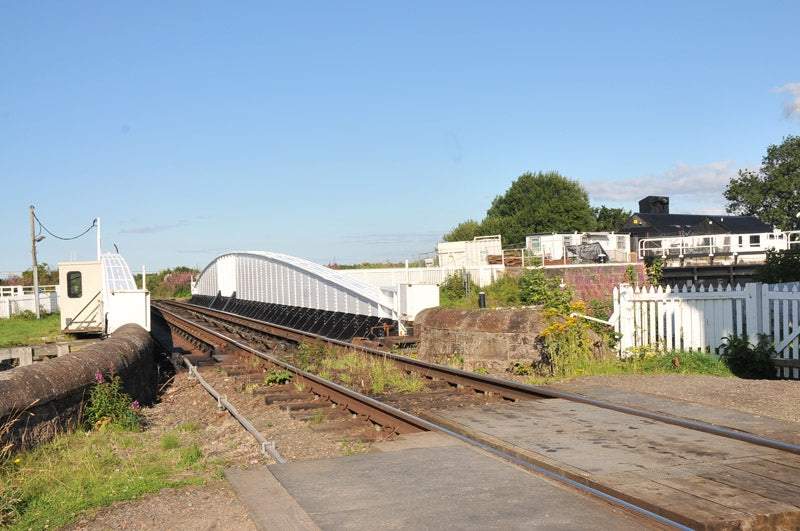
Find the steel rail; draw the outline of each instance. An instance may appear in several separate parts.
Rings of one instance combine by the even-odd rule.
[[[508,461],[594,496],[673,528],[685,530],[692,529],[680,523],[607,493],[574,480],[557,472],[547,469],[458,432],[403,411],[324,379],[318,377],[232,339],[227,337],[228,343],[256,355],[261,358],[293,372],[312,384],[321,384],[320,390],[330,390],[333,397],[339,396],[338,391],[343,391],[347,398],[356,398],[359,404],[368,404],[390,414],[390,418],[401,418],[414,428],[414,432],[423,431],[435,431],[454,438]],[[196,323],[189,324],[214,335],[221,335]],[[163,309],[174,319],[184,320],[172,312]]]
[[[693,430],[711,434],[800,455],[800,446],[793,444],[766,438],[731,429],[723,428],[700,422],[686,420],[662,414],[604,401],[588,398],[584,396],[552,390],[541,386],[534,386],[452,368],[445,368],[447,372],[471,387],[478,389],[489,389],[504,396],[529,398],[533,395],[562,399],[611,410]],[[360,346],[363,350],[371,350],[374,354],[385,355],[408,367],[419,367],[421,371],[431,370],[431,363]]]
[[[298,378],[300,382],[308,386],[310,391],[334,403],[343,408],[354,412],[361,418],[383,426],[384,430],[394,433],[413,433],[425,430],[419,423],[421,419],[372,398],[310,373],[281,360],[196,323],[190,323],[169,310],[161,309],[165,319],[168,315],[172,320],[179,320],[207,334],[223,339],[225,343],[257,356],[276,366],[290,371]]]
[[[327,338],[293,329],[288,329],[294,334],[301,334],[311,339],[321,340],[344,347],[358,350],[391,359],[408,370],[419,372],[422,376],[442,379],[449,382],[483,392],[496,394],[509,399],[530,399],[534,396],[562,399],[611,410],[689,429],[800,455],[800,446],[793,444],[754,435],[733,429],[723,428],[704,423],[682,419],[654,412],[589,398],[579,395],[552,390],[541,386],[534,386],[445,366],[335,339]],[[242,324],[254,320],[213,309],[214,314],[226,316],[231,315],[238,318]],[[270,324],[268,326],[276,330],[286,328]],[[193,308],[205,308],[197,305],[187,305]]]

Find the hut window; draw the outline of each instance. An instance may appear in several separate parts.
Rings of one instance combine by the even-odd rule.
[[[82,295],[82,277],[81,272],[77,271],[71,271],[67,273],[67,294],[69,298],[80,298]]]

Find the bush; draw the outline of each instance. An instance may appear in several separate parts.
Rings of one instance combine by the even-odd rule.
[[[557,378],[562,378],[582,373],[593,361],[593,344],[587,323],[575,317],[569,317],[565,319],[551,313],[545,316],[550,324],[538,337],[544,347],[543,351],[542,364],[548,367],[548,372]],[[582,309],[582,304],[579,308],[575,306],[575,310]]]
[[[476,288],[476,291],[485,291],[488,307],[505,307],[519,305],[519,281],[520,277],[507,274],[505,274],[495,279],[490,285],[485,288]]]
[[[527,305],[542,305],[547,309],[551,309],[563,315],[568,315],[573,296],[572,291],[568,286],[563,285],[561,279],[557,277],[547,277],[543,269],[527,269],[519,281],[519,294],[520,302]]]
[[[660,286],[663,275],[664,260],[660,258],[652,256],[645,256],[644,261],[648,285]]]
[[[759,334],[757,343],[755,347],[751,346],[747,336],[741,336],[733,335],[725,337],[722,345],[718,347],[717,352],[733,374],[741,378],[750,379],[775,379],[776,370],[772,359],[778,355],[766,334]]]
[[[800,248],[794,248],[778,251],[771,249],[766,251],[766,259],[763,265],[758,271],[755,276],[756,281],[768,283],[776,283],[791,282],[800,280]]]
[[[95,374],[95,383],[90,393],[89,402],[85,411],[85,426],[90,429],[105,429],[109,427],[133,431],[137,431],[141,428],[140,407],[138,401],[132,400],[130,396],[120,389],[121,383],[120,377],[114,374],[113,367],[108,382],[99,370]]]
[[[481,290],[471,279],[468,274],[463,272],[459,274],[454,274],[446,278],[444,282],[440,285],[441,306],[456,307],[463,306],[465,301],[473,299],[477,300],[477,293]]]

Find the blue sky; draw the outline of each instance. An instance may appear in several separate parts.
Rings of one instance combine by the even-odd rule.
[[[593,204],[637,210],[638,200],[647,195],[668,195],[673,213],[723,213],[723,190],[739,168],[757,168],[768,146],[800,131],[800,60],[797,38],[800,2],[509,2],[431,1],[377,2],[40,1],[0,0],[0,172],[4,189],[0,218],[0,274],[31,268],[29,205],[54,235],[72,238],[101,217],[103,251],[117,247],[133,268],[203,267],[219,254],[233,250],[262,250],[286,253],[326,264],[408,260],[434,250],[442,235],[466,219],[481,220],[492,202],[522,173],[554,170],[582,184]],[[96,246],[95,230],[76,240],[63,241],[49,235],[36,247],[40,263],[94,259]]]

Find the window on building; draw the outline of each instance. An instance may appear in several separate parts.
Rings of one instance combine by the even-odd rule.
[[[80,298],[82,295],[82,276],[81,272],[77,271],[71,271],[67,273],[67,294],[69,298]]]
[[[760,235],[754,234],[756,235],[750,235],[750,246],[753,247],[753,246],[758,247],[760,246]]]

